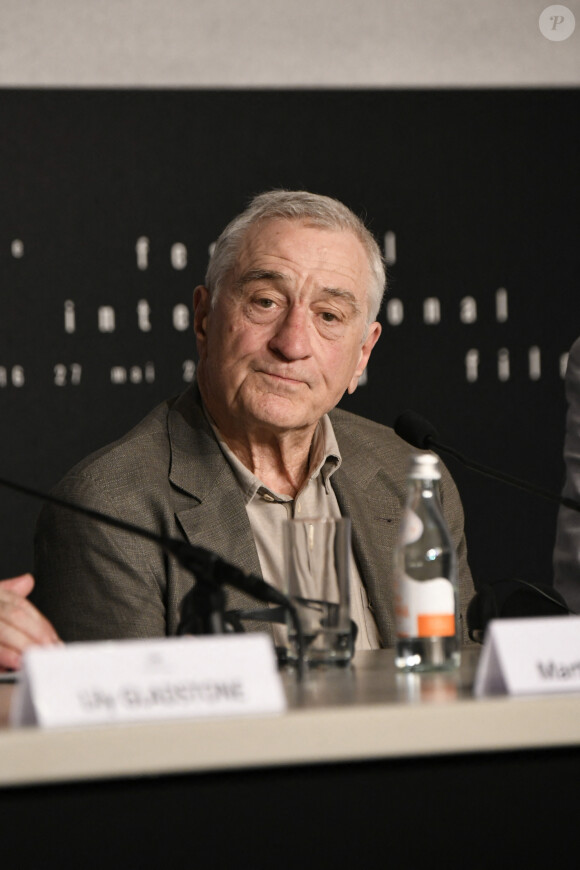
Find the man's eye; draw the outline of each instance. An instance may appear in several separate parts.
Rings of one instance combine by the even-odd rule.
[[[273,307],[275,303],[273,299],[267,298],[260,298],[255,300],[256,304],[260,307],[265,309],[269,309]]]
[[[322,318],[325,322],[330,323],[337,321],[338,321],[338,319],[337,315],[331,312],[322,312]]]

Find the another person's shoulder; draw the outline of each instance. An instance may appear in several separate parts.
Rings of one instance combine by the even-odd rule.
[[[575,375],[573,376],[578,377],[580,368],[580,335],[573,343],[568,356],[568,368],[567,370],[568,376]]]

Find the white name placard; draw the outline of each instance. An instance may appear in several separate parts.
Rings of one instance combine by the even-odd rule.
[[[37,724],[43,727],[55,727],[158,720],[229,716],[284,712],[286,702],[271,638],[264,633],[230,635],[77,643],[56,647],[33,647],[24,654],[20,684],[17,688],[11,710],[11,722],[16,725]]]
[[[580,617],[559,616],[535,618],[494,620],[488,626],[474,684],[474,695],[479,696],[503,694],[518,695],[544,694],[568,692],[580,692]]]

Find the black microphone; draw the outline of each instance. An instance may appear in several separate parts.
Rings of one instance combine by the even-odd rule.
[[[408,443],[419,449],[428,449],[432,438],[437,438],[438,434],[434,426],[427,420],[416,412],[410,409],[405,411],[397,417],[394,426],[394,430],[396,434]]]
[[[147,529],[98,511],[0,477],[0,485],[18,492],[78,513],[108,525],[154,542],[171,554],[189,571],[195,575],[196,582],[193,600],[199,609],[194,619],[189,608],[186,619],[182,618],[178,633],[212,634],[224,632],[224,595],[221,586],[225,583],[266,603],[272,603],[287,609],[296,629],[299,675],[303,673],[303,634],[296,608],[288,597],[259,577],[245,572],[222,559],[213,552],[200,546],[195,546],[178,538],[158,534]]]
[[[573,510],[580,511],[580,502],[553,492],[544,489],[526,481],[484,465],[468,458],[453,448],[440,442],[437,430],[428,420],[412,410],[407,410],[398,416],[394,424],[394,430],[396,434],[408,443],[419,449],[431,449],[448,454],[456,459],[468,468],[479,473],[561,504]]]

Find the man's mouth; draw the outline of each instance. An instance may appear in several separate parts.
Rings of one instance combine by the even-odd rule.
[[[293,385],[301,385],[305,383],[304,379],[293,377],[290,375],[277,372],[262,371],[262,375],[263,374],[277,382],[282,384]]]

